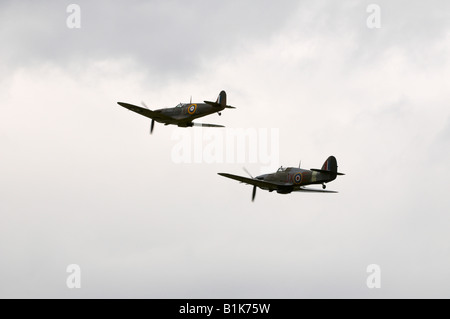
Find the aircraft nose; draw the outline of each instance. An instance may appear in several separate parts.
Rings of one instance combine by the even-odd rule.
[[[264,180],[265,176],[266,175],[260,175],[255,178],[259,180]]]

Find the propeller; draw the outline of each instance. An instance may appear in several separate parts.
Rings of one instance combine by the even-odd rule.
[[[154,124],[155,122],[152,118],[150,129],[150,134],[152,134],[154,128]]]
[[[252,197],[252,202],[254,201],[256,193],[257,186],[253,186]],[[254,178],[250,173],[244,166],[243,169],[253,180]]]
[[[152,120],[150,128],[150,134],[152,134],[154,127],[154,122],[155,122],[152,118]],[[147,109],[149,109],[143,100],[142,102],[141,100],[141,105]]]
[[[243,169],[253,180],[254,178],[244,166]]]

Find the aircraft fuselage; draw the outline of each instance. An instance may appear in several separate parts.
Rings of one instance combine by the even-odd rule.
[[[281,169],[274,173],[261,175],[256,177],[256,179],[274,183],[278,183],[293,184],[290,186],[285,188],[285,192],[278,192],[281,193],[289,193],[289,190],[294,191],[300,189],[302,186],[314,184],[322,184],[330,182],[336,179],[337,174],[331,173],[323,173],[297,168],[290,167],[290,168]],[[271,190],[268,187],[267,190]]]
[[[160,113],[173,120],[172,123],[168,123],[170,120],[161,120],[155,119],[155,121],[166,124],[175,124],[181,126],[185,124],[188,126],[194,120],[198,118],[206,116],[214,113],[218,113],[224,110],[226,107],[217,106],[213,106],[208,104],[202,103],[181,103],[177,106],[172,108],[167,108],[156,110],[154,111]]]

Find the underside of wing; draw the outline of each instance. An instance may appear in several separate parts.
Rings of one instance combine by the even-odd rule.
[[[224,127],[226,126],[214,124],[200,123],[193,123],[192,122],[193,126],[198,127]]]
[[[232,179],[239,181],[239,182],[248,184],[259,187],[265,189],[267,189],[276,190],[276,189],[288,186],[292,186],[292,184],[286,183],[277,183],[269,182],[257,179],[249,178],[235,175],[226,173],[218,173],[218,175]]]
[[[310,192],[327,193],[338,193],[337,191],[327,190],[320,189],[306,188],[302,187],[302,188],[294,190],[296,192]]]
[[[118,102],[119,105],[132,111],[142,115],[144,116],[155,120],[164,122],[165,121],[170,120],[172,119],[159,112],[150,110],[145,108],[130,104],[122,102]]]

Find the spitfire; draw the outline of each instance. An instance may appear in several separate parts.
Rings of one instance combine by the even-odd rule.
[[[215,102],[209,101],[204,101],[204,103],[181,103],[176,106],[177,107],[160,109],[152,111],[145,106],[145,103],[142,107],[122,102],[118,102],[119,105],[132,111],[152,119],[150,129],[150,134],[153,132],[155,121],[167,125],[176,125],[179,127],[190,127],[194,126],[211,127],[225,127],[221,125],[198,123],[193,123],[193,120],[215,113],[221,115],[221,111],[227,108],[230,109],[234,109],[235,107],[227,105],[227,96],[225,91],[221,91],[216,101]]]
[[[280,167],[277,172],[274,173],[261,175],[254,178],[247,172],[250,176],[250,178],[224,173],[217,173],[220,175],[246,184],[253,185],[252,200],[253,202],[255,198],[257,187],[270,192],[276,191],[281,194],[288,194],[292,192],[317,192],[338,193],[335,191],[331,191],[325,190],[327,183],[335,180],[338,175],[344,175],[343,173],[339,173],[337,169],[337,162],[335,156],[330,156],[323,165],[321,169],[313,169],[307,170],[299,168],[290,167],[286,168]],[[306,188],[303,186],[312,184],[322,184],[323,190],[318,189]]]

